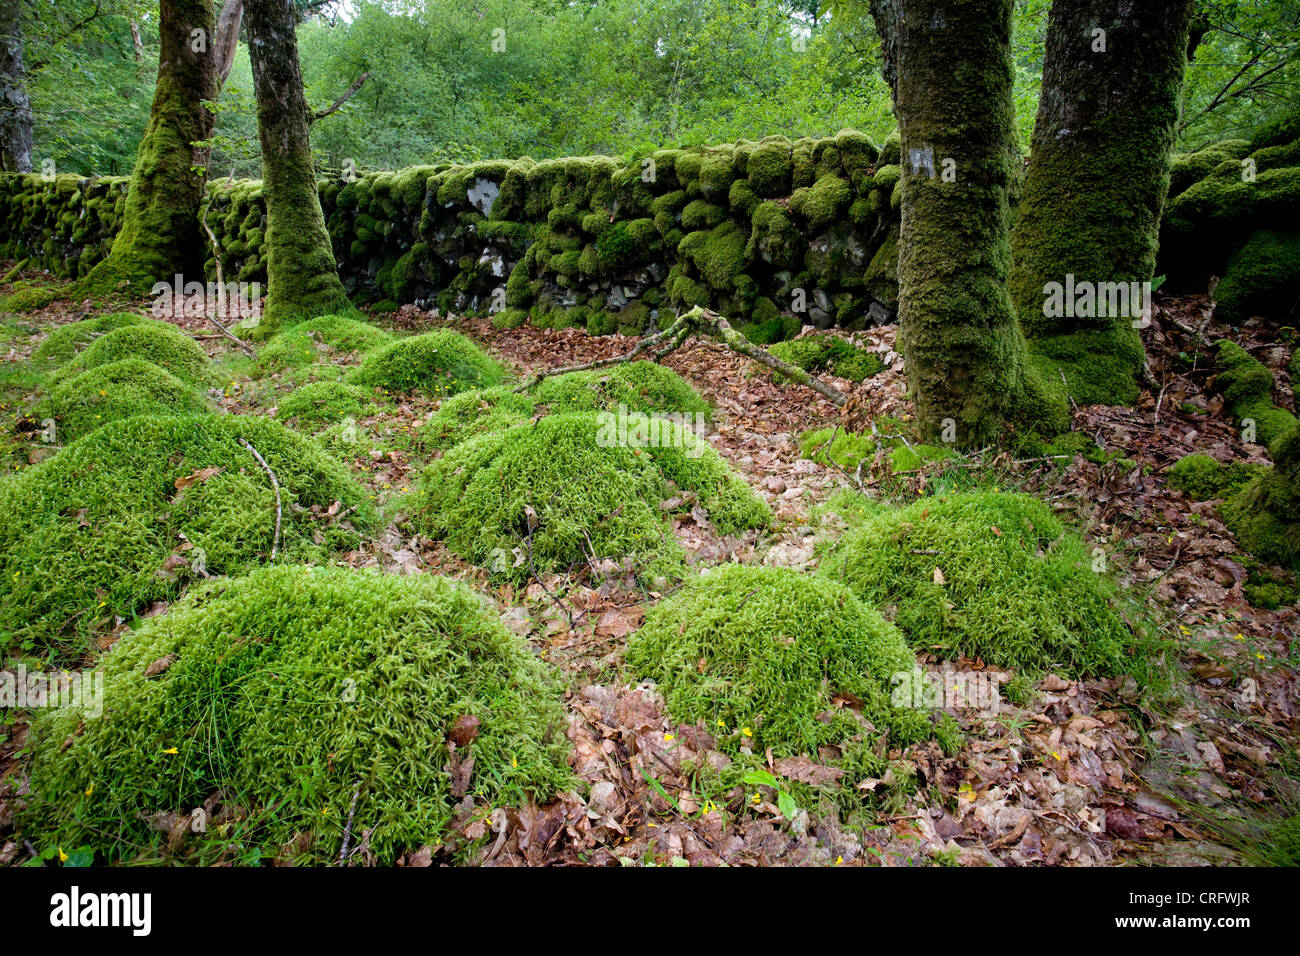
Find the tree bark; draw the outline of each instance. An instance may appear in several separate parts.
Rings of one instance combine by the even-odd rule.
[[[1162,207],[1168,187],[1171,154],[1176,138],[1187,49],[1191,0],[1054,0],[1050,14],[1040,99],[1019,215],[1012,236],[1011,292],[1017,313],[1032,350],[1050,360],[1065,376],[1072,398],[1081,403],[1132,404],[1145,358],[1140,336],[1141,308],[1131,302],[1121,315],[1099,315],[1096,303],[1066,310],[1084,314],[1046,316],[1045,310],[1062,311],[1048,302],[1047,284],[1088,283],[1094,288],[1101,283],[1143,283],[1152,279]]]
[[[885,78],[891,83],[902,144],[903,183],[899,253],[899,339],[922,436],[972,446],[998,439],[1008,421],[1048,432],[1064,428],[1068,419],[1064,395],[1054,383],[1041,381],[1030,365],[1007,290],[1009,191],[1014,179],[1014,122],[1010,41],[1012,0],[872,0],[871,9],[885,52]]]
[[[0,171],[24,173],[32,171],[33,126],[26,86],[22,16],[23,0],[0,0]]]
[[[294,9],[291,0],[246,0],[244,5],[257,106],[263,169],[263,195],[268,215],[267,248],[268,292],[260,335],[267,335],[285,321],[352,310],[342,287],[318,195],[309,137],[311,117],[305,99],[296,43]]]
[[[149,122],[139,147],[130,182],[123,223],[108,257],[91,271],[82,288],[89,293],[122,291],[145,295],[158,282],[172,282],[175,273],[201,281],[205,247],[199,224],[199,210],[204,197],[207,170],[196,163],[199,157],[193,143],[211,137],[214,117],[202,102],[216,100],[217,86],[212,52],[214,17],[212,0],[160,0],[160,66]]]

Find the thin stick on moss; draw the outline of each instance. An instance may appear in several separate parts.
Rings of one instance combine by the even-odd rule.
[[[352,827],[361,786],[361,782],[358,778],[352,797],[347,821],[344,830],[341,848],[338,860],[339,865],[343,865],[346,861],[350,844]]]
[[[241,437],[239,437],[240,444],[251,453],[270,478],[276,499],[276,519],[272,549],[269,560],[273,562],[277,553],[281,535],[282,509],[280,486],[275,474],[260,454],[248,441]]]

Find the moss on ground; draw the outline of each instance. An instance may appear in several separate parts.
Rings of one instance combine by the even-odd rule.
[[[691,385],[670,369],[652,362],[638,361],[599,370],[572,372],[546,378],[527,392],[518,392],[507,385],[461,393],[445,401],[420,429],[420,437],[429,447],[446,449],[476,434],[525,422],[543,406],[545,411],[553,414],[590,411],[616,411],[621,404],[630,411],[650,414],[711,415],[712,408]]]
[[[1270,448],[1275,464],[1273,468],[1264,470],[1247,485],[1227,499],[1220,509],[1224,521],[1244,549],[1266,561],[1293,570],[1300,570],[1300,424],[1294,424],[1271,443]]]
[[[275,414],[280,419],[315,424],[328,424],[338,422],[349,417],[359,417],[373,406],[373,393],[364,387],[338,382],[314,382],[299,387],[280,401]]]
[[[391,864],[403,850],[439,845],[448,835],[457,805],[448,740],[474,717],[477,734],[457,748],[458,762],[473,758],[465,787],[487,808],[545,801],[572,785],[560,686],[525,645],[509,633],[486,604],[467,587],[432,575],[403,577],[337,568],[275,567],[197,587],[164,617],[152,619],[114,648],[101,664],[108,707],[100,718],[70,707],[41,714],[33,724],[31,788],[22,821],[25,834],[41,845],[92,846],[104,862],[169,857],[149,822],[156,812],[188,813],[216,793],[226,811],[242,842],[274,854],[301,832],[309,835],[304,857],[318,864],[337,859],[350,815],[354,841],[361,832],[381,863]],[[185,850],[216,857],[231,841],[228,828],[213,826],[188,838]],[[171,666],[151,677],[150,664],[167,658]]]
[[[853,471],[863,459],[871,456],[877,447],[874,439],[868,435],[829,427],[804,432],[799,441],[802,456],[823,465],[832,463]]]
[[[55,375],[57,381],[62,382],[79,373],[128,358],[142,358],[163,369],[182,381],[192,385],[203,384],[210,378],[212,366],[207,354],[193,339],[165,323],[129,324],[112,330],[98,338],[73,359],[58,369]]]
[[[1040,501],[1019,493],[969,492],[920,500],[904,508],[864,507],[823,560],[822,572],[846,583],[859,598],[877,607],[895,606],[894,620],[912,647],[945,657],[979,659],[993,666],[1057,672],[1072,676],[1140,673],[1150,664],[1142,650],[1144,631],[1130,628],[1114,584],[1106,574],[1094,571],[1096,556]]]
[[[505,374],[501,365],[489,357],[470,339],[456,332],[444,329],[398,340],[370,352],[361,366],[350,372],[347,380],[353,384],[384,389],[390,392],[407,392],[418,388],[434,396],[451,395],[466,389],[500,384]]]
[[[1263,466],[1240,462],[1221,463],[1205,454],[1190,454],[1181,459],[1168,470],[1168,479],[1170,486],[1182,491],[1190,498],[1197,501],[1225,498],[1238,491],[1264,470]]]
[[[158,321],[135,313],[113,313],[75,322],[53,328],[37,347],[32,356],[32,363],[38,367],[51,368],[63,365],[73,359],[76,354],[110,331],[126,326],[153,324]]]
[[[698,723],[732,749],[748,748],[760,752],[770,747],[776,755],[817,754],[819,746],[842,746],[859,737],[874,747],[885,733],[895,746],[929,735],[929,721],[918,711],[893,707],[889,696],[896,674],[911,674],[916,661],[897,630],[840,584],[783,568],[728,565],[707,571],[655,606],[627,647],[626,661],[638,678],[656,681],[674,721]],[[836,700],[855,702],[841,707]]]
[[[173,599],[188,580],[207,574],[237,573],[267,560],[275,537],[276,503],[269,477],[240,442],[241,437],[255,447],[277,476],[282,496],[282,537],[278,560],[323,559],[330,549],[354,548],[373,517],[364,492],[344,467],[310,440],[265,417],[197,415],[173,417],[136,416],[92,433],[0,485],[0,632],[24,647],[59,648],[74,636],[111,622],[115,616],[129,618],[152,601]],[[336,501],[356,510],[340,523],[317,514]]]
[[[669,442],[681,447],[640,447],[624,442],[594,412],[552,415],[502,430],[486,431],[458,443],[422,475],[416,497],[416,523],[429,535],[443,539],[454,552],[509,579],[523,580],[532,574],[529,557],[539,573],[609,558],[625,562],[644,579],[679,573],[683,553],[669,531],[661,504],[674,496],[675,481],[679,507],[694,497],[724,533],[744,527],[760,527],[770,521],[770,511],[712,449],[679,425],[664,424]]]
[[[276,334],[258,350],[258,363],[269,368],[283,367],[294,368],[317,363],[322,357],[322,345],[342,353],[365,353],[395,342],[393,334],[366,322],[345,316],[332,315],[319,317],[295,325]]]
[[[208,407],[202,394],[165,370],[142,358],[126,358],[93,368],[64,380],[51,391],[49,402],[56,416],[60,440],[64,442],[74,440],[104,424],[137,415],[159,415],[201,413]]]
[[[806,337],[777,343],[768,350],[772,355],[786,362],[811,373],[829,371],[834,375],[858,382],[877,374],[885,368],[883,361],[876,355],[832,334]],[[782,377],[776,372],[777,380]]]
[[[1268,446],[1295,426],[1297,418],[1288,411],[1275,405],[1272,398],[1274,382],[1272,372],[1237,344],[1228,340],[1217,342],[1216,364],[1220,370],[1214,384],[1215,389],[1223,394],[1226,407],[1239,426],[1246,427],[1247,422],[1254,422],[1254,442]]]

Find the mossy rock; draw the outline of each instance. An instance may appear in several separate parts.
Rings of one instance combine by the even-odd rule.
[[[113,313],[54,327],[37,347],[32,356],[32,365],[51,368],[63,365],[73,359],[76,354],[110,331],[130,325],[156,324],[156,320],[134,313]]]
[[[137,415],[158,415],[200,413],[208,408],[201,392],[143,358],[126,358],[82,372],[61,382],[50,394],[49,403],[55,411],[60,439],[65,442],[75,439],[105,424]]]
[[[692,263],[711,290],[730,293],[736,286],[736,280],[744,271],[747,237],[734,223],[726,222],[711,231],[698,231],[689,233],[678,246],[678,252]]]
[[[746,174],[754,191],[761,197],[779,197],[790,195],[792,170],[791,147],[786,137],[770,137],[761,141],[748,156],[746,167]]]
[[[897,608],[892,618],[912,647],[950,659],[975,658],[993,666],[1055,672],[1074,677],[1135,673],[1150,665],[1124,613],[1118,591],[1107,575],[1093,571],[1095,556],[1041,501],[1019,493],[969,492],[922,499],[901,509],[867,504],[823,560],[820,571],[845,583],[859,598],[875,606]]]
[[[193,339],[165,323],[127,324],[108,332],[96,340],[73,359],[59,368],[55,375],[57,381],[62,382],[82,372],[129,358],[142,358],[163,369],[187,384],[196,385],[205,383],[211,376],[212,366],[207,354]]]
[[[1214,293],[1216,301],[1216,316],[1230,322],[1239,323],[1256,314],[1286,322],[1294,319],[1300,296],[1300,233],[1260,229],[1229,260],[1226,270]]]
[[[1272,398],[1274,382],[1272,372],[1237,344],[1228,340],[1222,340],[1216,344],[1216,366],[1221,370],[1214,381],[1214,388],[1223,394],[1226,407],[1238,424],[1247,427],[1253,423],[1256,443],[1268,445],[1295,427],[1296,419],[1290,412],[1274,404]]]
[[[637,678],[655,681],[675,722],[701,724],[728,749],[772,750],[775,755],[817,754],[821,746],[840,746],[864,739],[869,746],[900,745],[928,736],[929,722],[920,711],[894,707],[890,693],[896,674],[911,675],[916,661],[897,630],[840,584],[787,569],[730,564],[705,572],[655,606],[627,647],[626,662]],[[836,704],[846,699],[854,702],[850,707]]]
[[[281,559],[304,560],[323,558],[330,548],[354,548],[373,517],[364,492],[345,468],[310,440],[269,419],[230,415],[137,416],[94,431],[0,486],[0,631],[25,647],[55,647],[69,636],[135,613],[153,601],[174,599],[187,581],[201,574],[194,565],[201,554],[206,574],[238,573],[268,560],[274,539],[276,500],[268,475],[239,439],[254,446],[278,478],[282,506]],[[341,525],[319,519],[310,508],[326,509],[335,502],[358,509]]]
[[[418,388],[432,395],[449,395],[466,389],[498,384],[504,376],[504,369],[468,338],[456,332],[444,329],[398,340],[369,353],[361,366],[349,374],[348,381],[353,384],[384,389],[390,392],[406,392]]]
[[[807,191],[797,191],[791,199],[790,210],[804,219],[810,232],[817,233],[839,220],[853,198],[852,189],[848,182],[833,174],[822,175]]]
[[[346,827],[369,834],[365,841],[380,863],[392,864],[402,851],[440,844],[451,831],[458,804],[448,738],[461,734],[457,756],[470,774],[467,787],[489,806],[524,806],[572,786],[560,685],[522,641],[508,633],[495,613],[467,587],[432,575],[398,576],[339,568],[273,567],[199,586],[169,612],[119,642],[100,667],[108,706],[101,717],[74,706],[44,712],[32,723],[31,772],[21,826],[39,845],[90,846],[103,863],[178,856],[149,824],[157,812],[188,813],[217,793],[226,808],[239,804],[239,841],[271,855],[305,833],[304,859],[318,864],[337,860]],[[183,852],[217,860],[231,839],[224,827],[188,836]],[[160,674],[150,667],[161,659],[170,663]]]

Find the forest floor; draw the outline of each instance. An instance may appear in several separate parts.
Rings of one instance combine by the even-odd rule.
[[[1242,591],[1248,580],[1233,538],[1216,517],[1214,502],[1193,502],[1165,482],[1166,469],[1193,450],[1235,460],[1268,462],[1264,448],[1242,444],[1213,391],[1205,341],[1235,338],[1274,371],[1285,404],[1292,404],[1287,369],[1291,351],[1264,325],[1217,327],[1205,297],[1164,298],[1145,337],[1153,382],[1134,408],[1077,407],[1072,425],[1108,452],[1103,461],[1018,460],[994,449],[892,474],[881,457],[854,473],[802,459],[798,439],[808,429],[834,425],[839,413],[826,401],[795,385],[776,383],[753,363],[713,342],[695,339],[665,360],[717,409],[707,438],[771,505],[776,517],[772,532],[719,536],[699,510],[674,520],[674,530],[696,566],[736,561],[813,568],[816,536],[835,532],[813,509],[841,490],[910,501],[930,488],[990,484],[1036,493],[1086,537],[1174,640],[1176,685],[1167,698],[1149,701],[1118,680],[1073,681],[1049,674],[1022,707],[1003,699],[995,716],[955,709],[966,736],[960,752],[946,756],[933,741],[891,755],[915,771],[918,784],[904,799],[868,804],[861,815],[786,814],[760,793],[706,793],[696,788],[689,766],[725,759],[708,731],[673,724],[653,688],[628,683],[621,665],[624,645],[655,598],[612,573],[594,581],[590,569],[517,588],[489,583],[486,573],[408,528],[402,498],[429,457],[411,437],[438,403],[411,397],[357,423],[375,442],[369,454],[349,462],[385,512],[385,531],[338,560],[397,573],[436,573],[467,580],[497,604],[508,626],[565,674],[575,769],[589,788],[543,807],[514,808],[497,817],[477,861],[485,864],[980,865],[1215,865],[1255,862],[1270,817],[1295,813],[1297,790],[1297,610],[1253,608]],[[623,336],[591,337],[581,330],[495,330],[486,319],[442,320],[409,306],[376,322],[412,332],[451,325],[521,373],[620,355],[634,343]],[[854,334],[856,343],[879,354],[888,367],[861,385],[873,417],[909,415],[894,326]],[[69,308],[65,302],[33,315],[0,317],[0,367],[17,368],[52,326],[113,308]],[[0,728],[0,822],[0,864],[20,864],[26,855],[5,806],[21,789],[22,723]],[[277,399],[294,388],[293,378],[232,372],[216,403],[230,413],[273,414]],[[21,376],[0,379],[6,461],[38,458],[42,451],[12,425],[27,411]],[[775,775],[823,787],[857,788],[866,799],[886,781],[839,779],[843,772],[808,758],[771,760]],[[200,318],[175,323],[198,337],[217,362],[238,352]],[[465,804],[460,839],[481,839],[487,824]],[[428,865],[444,859],[443,850],[413,849],[399,865]],[[960,661],[958,672],[984,669],[981,661]],[[344,366],[356,356],[333,355]]]

